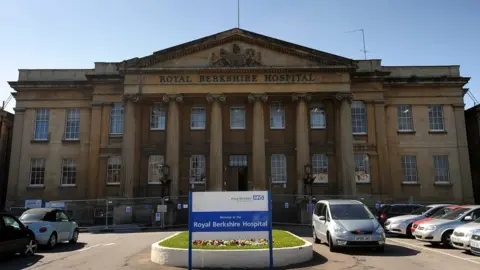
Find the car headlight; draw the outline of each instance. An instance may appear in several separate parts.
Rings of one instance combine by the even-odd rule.
[[[340,234],[344,234],[348,233],[348,231],[341,227],[337,225],[335,225],[334,228],[335,233]]]
[[[465,237],[468,238],[470,238],[472,235],[472,231],[468,231],[470,232],[466,233]]]
[[[433,231],[437,229],[437,226],[433,225],[426,227],[425,231],[426,230],[429,231]]]
[[[383,228],[381,227],[383,226],[379,226],[379,228],[378,226],[375,232],[379,234],[383,234],[384,232]]]

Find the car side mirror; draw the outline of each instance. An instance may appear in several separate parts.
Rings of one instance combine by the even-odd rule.
[[[472,217],[470,216],[466,216],[464,219],[464,221],[473,221]]]
[[[324,216],[319,216],[319,220],[321,221],[325,221],[326,219],[326,217]]]

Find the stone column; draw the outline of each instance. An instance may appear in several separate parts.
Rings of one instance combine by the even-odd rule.
[[[471,171],[467,138],[465,120],[464,108],[464,104],[453,104],[455,123],[456,135],[457,141],[458,157],[460,165],[461,183],[453,183],[453,195],[456,202],[463,203],[473,203],[473,192]]]
[[[180,131],[180,112],[178,103],[183,102],[183,96],[178,94],[172,95],[163,95],[163,101],[168,104],[168,108],[166,128],[167,137],[166,140],[166,163],[170,168],[170,174],[169,176],[171,180],[170,189],[170,196],[178,196],[180,183],[179,182],[180,154],[180,140],[181,136]]]
[[[123,197],[132,198],[134,195],[135,161],[135,152],[136,130],[135,103],[139,102],[140,95],[123,95],[122,98],[124,101],[124,120],[122,156],[122,166],[123,170],[121,188]]]
[[[253,189],[262,191],[267,190],[266,165],[265,135],[265,128],[263,102],[266,102],[268,100],[268,96],[265,94],[249,94],[248,97],[249,102],[253,103],[253,129],[252,152],[253,152],[251,165],[253,170]]]
[[[22,141],[23,137],[24,123],[25,108],[14,108],[15,113],[14,120],[14,124],[12,137],[12,141],[10,163],[7,192],[7,200],[13,200],[18,197],[19,177],[20,164],[22,149],[23,142]]]
[[[88,161],[88,174],[87,193],[86,198],[97,198],[103,196],[97,186],[99,186],[98,180],[98,175],[100,159],[100,149],[102,122],[102,102],[92,102],[90,128],[89,140],[90,140],[89,148]],[[104,186],[106,183],[100,183]]]
[[[308,106],[307,102],[311,100],[311,95],[307,93],[296,93],[292,95],[292,100],[297,102],[296,111],[296,169],[297,191],[298,196],[304,194],[304,184],[303,180],[304,174],[304,166],[310,163],[310,151],[308,111]]]
[[[210,168],[209,173],[207,180],[208,184],[208,190],[213,191],[223,191],[223,142],[221,102],[226,102],[226,97],[222,94],[208,94],[206,98],[209,103],[211,103],[210,131],[210,165],[209,163]]]
[[[340,139],[338,143],[340,143],[341,167],[341,174],[343,186],[343,191],[344,195],[351,195],[355,196],[356,194],[355,167],[353,145],[352,125],[351,112],[351,106],[352,94],[348,93],[337,93],[335,96],[340,103]]]
[[[393,187],[390,180],[391,179],[390,172],[390,166],[388,150],[387,127],[386,119],[385,102],[382,100],[374,101],[375,123],[376,137],[376,141],[378,157],[379,177],[378,181],[380,194],[391,195],[393,194]]]

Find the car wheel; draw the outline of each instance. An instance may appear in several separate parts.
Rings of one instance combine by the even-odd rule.
[[[48,248],[52,249],[56,246],[57,242],[57,236],[56,232],[53,232],[50,237],[47,244]]]
[[[79,230],[77,229],[75,229],[73,233],[72,238],[72,239],[68,242],[72,244],[77,243],[79,234]]]
[[[312,231],[313,229],[313,237],[314,243],[318,243],[317,244],[321,243],[320,239],[316,236],[315,228],[313,227]]]
[[[407,226],[406,231],[406,235],[408,238],[412,238],[413,237],[411,229],[412,228],[412,224],[411,224]]]
[[[34,236],[32,235],[30,235],[27,245],[26,244],[25,248],[23,252],[23,255],[28,256],[34,255],[36,253],[38,246],[38,244]]]
[[[442,236],[442,243],[444,248],[452,247],[451,246],[451,239],[452,231],[449,231],[445,232]]]
[[[336,248],[332,240],[331,236],[328,236],[328,244],[330,252],[336,252],[337,250],[337,246]]]

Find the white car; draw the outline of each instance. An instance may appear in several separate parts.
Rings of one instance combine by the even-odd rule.
[[[472,254],[479,256],[480,256],[480,230],[477,230],[472,233],[472,237],[470,241],[470,245]]]
[[[419,208],[415,210],[411,213],[407,215],[404,215],[390,218],[385,221],[385,228],[387,232],[397,234],[406,235],[410,237],[412,236],[411,229],[412,224],[417,221],[422,219],[427,218],[433,215],[438,211],[446,207],[451,205],[449,204],[436,204],[434,205],[430,205]]]
[[[477,218],[475,221],[462,225],[456,228],[451,236],[451,240],[452,246],[459,249],[470,250],[470,241],[472,237],[473,231],[480,230],[480,218]]]
[[[20,219],[30,230],[34,232],[38,244],[42,245],[46,245],[50,248],[55,247],[57,243],[69,241],[71,243],[76,243],[79,236],[79,229],[77,223],[69,218],[69,216],[63,211],[59,209],[49,208],[38,208],[34,209],[30,209],[26,211],[21,215]]]

